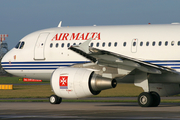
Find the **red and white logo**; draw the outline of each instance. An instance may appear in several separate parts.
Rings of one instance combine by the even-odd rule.
[[[61,89],[68,89],[68,76],[60,76],[59,81],[60,90]]]

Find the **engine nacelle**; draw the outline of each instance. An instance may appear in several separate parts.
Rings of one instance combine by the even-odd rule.
[[[90,70],[88,70],[84,68],[57,68],[53,73],[51,79],[51,86],[55,94],[60,97],[65,98],[78,98],[90,96],[99,94],[101,91],[102,90],[111,88],[115,88],[117,84],[116,80],[112,80],[108,78],[101,77],[100,75],[94,74],[94,72]]]

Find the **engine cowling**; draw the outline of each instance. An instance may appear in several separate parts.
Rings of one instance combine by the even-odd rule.
[[[111,88],[115,88],[117,84],[116,80],[112,80],[108,78],[101,77],[101,76],[94,73],[94,71],[88,70],[84,68],[57,68],[53,73],[51,77],[51,86],[55,94],[60,97],[65,98],[78,98],[85,97],[98,94],[103,90]]]

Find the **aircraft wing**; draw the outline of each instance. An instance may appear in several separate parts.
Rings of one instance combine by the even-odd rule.
[[[154,74],[161,74],[163,72],[178,73],[177,71],[171,68],[169,68],[157,65],[147,62],[146,62],[133,58],[123,55],[119,54],[104,50],[97,49],[97,48],[90,47],[89,48],[88,43],[90,43],[90,40],[88,40],[80,45],[72,46],[69,49],[81,55],[95,63],[99,65],[101,65],[111,67],[118,67],[118,65],[120,65],[132,67],[144,72]]]

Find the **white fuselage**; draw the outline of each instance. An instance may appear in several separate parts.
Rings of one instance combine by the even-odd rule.
[[[34,78],[38,79],[49,80],[51,76],[53,71],[59,67],[64,67],[71,66],[78,63],[82,63],[89,62],[89,60],[68,49],[72,45],[81,43],[90,38],[94,38],[90,44],[99,49],[107,50],[113,52],[124,55],[141,60],[168,67],[170,67],[180,72],[180,57],[179,53],[180,49],[180,25],[130,25],[128,26],[102,26],[80,27],[60,27],[47,29],[38,31],[30,34],[26,36],[20,40],[20,46],[23,41],[25,45],[21,48],[18,46],[9,51],[3,58],[1,63],[3,68],[8,72],[15,75],[23,77]]]

